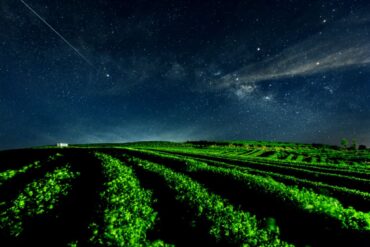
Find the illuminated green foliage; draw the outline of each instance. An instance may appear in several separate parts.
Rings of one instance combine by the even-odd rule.
[[[78,241],[74,241],[69,243],[66,245],[69,247],[78,247]]]
[[[68,165],[64,167],[55,169],[53,172],[48,172],[42,179],[36,180],[26,186],[23,192],[21,192],[15,200],[11,202],[9,207],[4,211],[0,213],[0,229],[8,229],[12,236],[17,236],[21,234],[23,230],[23,221],[27,218],[33,217],[37,215],[45,214],[53,210],[60,200],[63,197],[67,196],[72,187],[70,182],[77,177],[79,173],[70,171],[70,166]]]
[[[310,179],[298,178],[293,176],[281,174],[274,172],[265,171],[251,168],[228,164],[223,162],[213,161],[205,159],[196,159],[209,164],[219,167],[235,169],[240,171],[262,176],[266,177],[270,177],[277,181],[290,184],[296,185],[302,188],[308,188],[320,193],[324,191],[332,195],[339,196],[343,198],[352,203],[354,203],[354,200],[358,201],[363,204],[370,205],[370,193],[340,186],[337,186],[321,182],[314,181],[308,180]]]
[[[103,225],[101,226],[94,222],[90,224],[90,229],[92,233],[90,240],[93,244],[100,246],[145,246],[143,245],[164,246],[163,242],[159,240],[151,244],[146,238],[147,231],[153,227],[156,219],[157,214],[151,206],[152,202],[152,192],[142,189],[132,169],[124,165],[117,159],[105,154],[97,153],[95,156],[101,160],[106,181],[104,184],[104,190],[100,195],[102,202]]]
[[[17,175],[26,173],[28,171],[31,169],[37,169],[41,167],[41,162],[39,161],[34,161],[33,163],[22,167],[22,168],[16,170],[12,169],[10,169],[0,173],[0,186],[5,182],[11,179]],[[55,160],[62,155],[58,153],[54,155],[49,157],[46,162]]]
[[[1,152],[0,165],[4,160],[6,165],[31,159],[22,155],[31,155],[37,162],[0,171],[0,228],[0,246],[24,246],[23,241],[39,243],[50,241],[55,237],[67,246],[169,246],[164,242],[182,243],[183,238],[194,246],[200,246],[202,241],[216,242],[221,246],[285,246],[287,242],[303,246],[367,246],[370,240],[370,148],[353,149],[347,141],[346,148],[317,144],[301,144],[251,141],[216,142],[201,141],[181,143],[156,142],[92,145],[76,145],[72,148],[60,150],[49,157],[43,155],[53,150],[32,153],[32,150],[19,151],[19,157],[11,160],[17,153]],[[61,156],[70,164],[63,168],[57,159]],[[42,174],[45,167],[49,172],[42,177],[34,179]],[[139,178],[145,179],[145,190],[141,185]],[[92,152],[103,152],[108,154],[98,153],[92,157]],[[159,198],[153,198],[152,189]],[[42,228],[44,232],[33,232]],[[66,228],[72,222],[77,224]],[[77,193],[69,194],[73,189]]]
[[[207,191],[202,185],[194,181],[185,175],[177,173],[170,169],[158,164],[135,158],[131,158],[131,161],[151,172],[161,175],[172,190],[176,192],[176,199],[187,205],[190,209],[194,211],[194,221],[197,222],[205,220],[210,223],[209,233],[217,241],[226,242],[232,244],[251,246],[288,246],[288,244],[283,242],[279,239],[279,231],[277,227],[259,228],[256,218],[248,213],[236,209],[224,199]]]
[[[41,167],[40,162],[41,161],[36,161],[31,164],[25,166],[20,169],[16,170],[10,169],[5,171],[1,173],[0,174],[0,186],[1,186],[3,182],[7,181],[19,174],[21,174],[25,173],[29,170],[33,168],[37,168]]]
[[[203,162],[200,162],[190,158],[178,157],[174,155],[160,153],[156,153],[152,151],[139,151],[139,153],[154,156],[184,164],[186,171],[190,172],[205,171],[211,174],[217,174],[225,177],[232,178],[240,183],[245,189],[258,191],[259,193],[263,193],[284,203],[292,205],[295,207],[308,212],[309,213],[319,214],[327,216],[337,220],[343,228],[362,231],[370,231],[370,213],[361,212],[351,208],[345,208],[337,199],[323,195],[304,189],[300,189],[297,187],[288,186],[282,183],[276,181],[271,178],[254,175],[234,169],[210,166]]]
[[[156,147],[150,147],[150,149],[155,149],[159,151],[166,151],[180,153],[187,155],[199,155],[211,157],[223,158],[232,160],[232,159],[241,161],[268,164],[278,164],[292,166],[296,165],[296,166],[301,168],[320,167],[354,171],[369,171],[368,167],[361,164],[357,164],[352,160],[358,160],[359,158],[370,161],[370,152],[362,152],[360,153],[349,149],[339,151],[331,149],[316,149],[307,147],[303,148],[298,148],[294,146],[285,148],[273,146],[266,149],[262,147],[242,148],[213,147],[209,147],[200,149],[193,146],[160,146]],[[295,159],[286,160],[291,154],[295,154]],[[145,145],[141,146],[138,148],[149,149]],[[267,153],[267,157],[263,155]],[[303,155],[306,158],[302,158]]]

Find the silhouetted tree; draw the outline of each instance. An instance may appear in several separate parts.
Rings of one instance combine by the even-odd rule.
[[[358,150],[366,150],[367,146],[366,148],[366,145],[359,145]]]
[[[351,149],[356,150],[357,148],[357,144],[356,139],[354,139],[352,140],[352,144],[350,148]]]

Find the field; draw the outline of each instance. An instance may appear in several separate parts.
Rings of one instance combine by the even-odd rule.
[[[370,246],[370,150],[316,145],[269,142],[242,141],[238,142],[209,142],[201,141],[181,143],[159,142],[146,142],[121,144],[73,145],[67,148],[60,148],[48,146],[28,149],[0,151],[0,246]]]

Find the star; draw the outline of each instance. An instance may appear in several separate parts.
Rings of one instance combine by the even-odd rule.
[[[272,96],[266,95],[268,96],[264,96],[263,99],[263,100],[267,101],[271,101],[272,100]]]
[[[272,1],[268,10],[262,0],[240,1],[236,5],[228,1],[171,1],[171,14],[161,1],[112,1],[108,4],[96,3],[86,0],[77,1],[73,4],[59,4],[54,1],[38,5],[29,0],[21,1],[29,4],[5,4],[6,8],[17,8],[13,14],[0,21],[0,28],[9,30],[0,40],[0,149],[47,144],[64,138],[72,142],[120,142],[153,139],[179,140],[202,139],[265,139],[336,144],[342,137],[359,138],[370,147],[370,82],[369,14],[365,11],[369,6],[369,0],[346,1]],[[319,128],[326,131],[321,134],[315,134]],[[208,11],[199,11],[200,7]]]

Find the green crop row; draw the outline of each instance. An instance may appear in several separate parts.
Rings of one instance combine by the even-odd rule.
[[[163,242],[159,240],[151,243],[146,239],[146,232],[153,227],[156,219],[157,214],[151,206],[152,202],[152,193],[141,188],[139,182],[131,168],[122,164],[119,160],[105,154],[95,153],[96,157],[101,160],[105,177],[104,190],[100,194],[101,202],[102,225],[95,222],[91,223],[89,227],[92,231],[92,235],[90,239],[91,243],[98,246],[141,246],[145,245],[160,246],[164,246]]]
[[[230,163],[244,167],[248,167],[257,169],[265,171],[274,171],[272,172],[304,178],[311,179],[315,181],[320,181],[325,183],[329,183],[335,185],[350,186],[351,188],[365,191],[369,191],[370,187],[370,179],[366,179],[362,178],[347,176],[340,174],[322,172],[316,171],[312,171],[307,169],[296,167],[290,167],[283,165],[272,164],[264,162],[247,162],[231,158],[217,157],[209,155],[197,154],[191,154],[182,152],[178,153],[166,152],[164,153],[182,154],[190,156],[203,158]]]
[[[246,155],[241,155],[237,152],[233,154],[229,153],[226,155],[221,152],[221,150],[204,149],[186,148],[181,149],[175,148],[165,148],[161,147],[155,149],[159,150],[173,152],[179,152],[191,154],[195,154],[208,155],[214,157],[224,158],[229,159],[236,159],[240,161],[251,162],[256,162],[260,163],[263,162],[267,162],[271,164],[276,164],[297,166],[310,168],[312,167],[332,169],[339,170],[348,171],[348,170],[352,171],[365,172],[370,176],[369,170],[367,166],[361,165],[342,165],[326,163],[320,163],[304,162],[292,160],[288,161],[284,160],[272,159],[264,157],[254,157],[250,155],[244,156]]]
[[[267,161],[272,163],[281,164],[298,165],[298,166],[310,168],[310,167],[323,168],[341,170],[348,171],[346,170],[355,171],[365,171],[369,174],[369,170],[368,167],[361,165],[351,165],[347,164],[344,162],[340,162],[339,164],[327,162],[323,163],[324,162],[318,162],[317,158],[323,156],[320,154],[314,154],[310,153],[312,154],[305,154],[309,157],[313,157],[312,158],[310,162],[295,160],[288,160],[290,161],[270,158],[254,157],[255,158],[249,157],[248,157],[243,158],[247,161],[254,160],[259,162],[263,161],[267,162]],[[239,158],[237,155],[233,157],[235,158]]]
[[[288,152],[278,152],[274,155],[269,157],[257,157],[253,158],[254,159],[260,161],[264,160],[272,162],[281,163],[285,163],[289,162],[289,164],[296,165],[311,167],[315,167],[332,168],[345,170],[360,171],[365,171],[369,172],[369,167],[363,164],[361,164],[361,160],[366,160],[366,158],[360,158],[357,156],[345,157],[341,155],[336,154],[330,155],[326,153],[299,152],[292,152],[294,153]],[[287,159],[289,154],[298,157],[290,160],[285,159],[283,160],[277,159],[281,153],[285,154]],[[252,159],[251,157],[245,157],[248,159]]]
[[[48,172],[43,178],[36,180],[26,186],[23,192],[21,192],[15,200],[11,202],[7,209],[0,213],[0,229],[7,229],[12,236],[19,236],[23,231],[23,221],[27,218],[31,218],[37,215],[41,215],[50,212],[57,205],[61,198],[66,196],[68,194],[72,187],[70,182],[77,177],[80,173],[70,171],[70,166],[68,165],[64,167],[55,169],[53,172]]]
[[[299,167],[307,169],[320,170],[330,172],[330,171],[337,172],[344,172],[362,175],[366,175],[363,173],[366,173],[367,177],[370,177],[370,173],[369,169],[365,166],[361,165],[354,165],[342,164],[344,165],[336,164],[319,162],[306,162],[300,161],[296,159],[292,159],[295,154],[291,154],[282,160],[278,159],[262,157],[251,157],[249,156],[245,157],[238,155],[220,155],[216,154],[217,156],[222,157],[227,157],[231,158],[238,159],[248,162],[257,162],[261,163],[262,162],[266,163],[282,165],[294,167]],[[313,159],[318,157],[309,156]],[[303,157],[300,158],[303,159]]]
[[[217,151],[225,149],[232,151],[236,152],[240,152],[242,150],[251,150],[249,149],[258,150],[262,150],[271,151],[279,153],[284,153],[288,154],[301,155],[312,157],[313,156],[321,156],[319,157],[326,156],[330,160],[342,160],[347,162],[351,162],[351,161],[360,159],[365,160],[370,158],[369,152],[365,150],[361,151],[357,150],[356,151],[352,150],[346,150],[342,149],[338,150],[328,149],[317,149],[313,148],[305,147],[293,148],[291,148],[295,146],[287,147],[280,147],[258,146],[250,146],[242,148],[234,147],[233,148],[227,147],[228,148],[222,147],[217,148],[213,147],[207,147],[207,149]],[[306,162],[309,163],[311,162]]]
[[[158,164],[132,157],[128,160],[150,172],[155,173],[163,177],[170,189],[176,193],[176,200],[186,204],[189,209],[193,211],[194,222],[206,221],[210,224],[209,233],[216,241],[248,246],[290,246],[286,243],[279,240],[279,229],[275,224],[265,228],[259,228],[258,223],[256,218],[247,212],[241,211],[236,209],[224,199],[217,195],[210,193],[201,185],[183,174],[177,173],[170,169]]]
[[[349,203],[354,204],[360,204],[364,209],[368,209],[370,204],[370,193],[360,191],[339,186],[331,185],[325,183],[312,181],[306,179],[298,178],[293,176],[285,175],[273,172],[267,171],[263,171],[247,167],[243,167],[230,164],[222,162],[204,159],[198,158],[193,158],[196,160],[207,163],[209,165],[219,167],[235,169],[252,174],[258,175],[266,177],[271,177],[275,180],[292,185],[296,185],[302,188],[304,187],[312,189],[319,194],[324,191],[335,198],[339,198],[343,199]]]
[[[276,181],[271,178],[253,175],[234,169],[210,166],[203,162],[199,162],[193,159],[187,158],[180,158],[173,155],[140,150],[135,154],[145,158],[155,157],[157,163],[161,159],[165,162],[171,162],[185,165],[186,172],[196,172],[203,171],[212,174],[216,174],[222,177],[226,177],[231,178],[238,182],[243,188],[256,191],[260,193],[265,193],[270,197],[279,200],[282,204],[286,204],[303,211],[309,213],[326,216],[336,220],[340,224],[343,229],[347,229],[370,232],[370,213],[361,212],[350,207],[346,209],[337,199],[315,193],[309,190],[304,189],[300,189],[297,187],[288,186],[282,183]],[[135,153],[135,150],[131,150],[127,152]],[[175,166],[179,168],[181,166]]]
[[[37,168],[41,167],[40,162],[41,161],[34,161],[33,163],[25,166],[20,169],[16,170],[10,169],[5,171],[1,173],[0,174],[0,185],[1,187],[2,183],[7,181],[11,179],[17,175],[19,174],[23,174],[27,172],[29,170],[33,168]]]
[[[41,162],[39,161],[35,161],[31,164],[26,165],[21,168],[16,170],[14,169],[10,169],[0,173],[0,186],[5,182],[11,179],[17,175],[26,173],[28,170],[32,169],[36,169],[41,167]],[[57,157],[61,156],[61,154],[57,154],[53,156],[50,156],[47,161],[51,161],[56,159]]]

